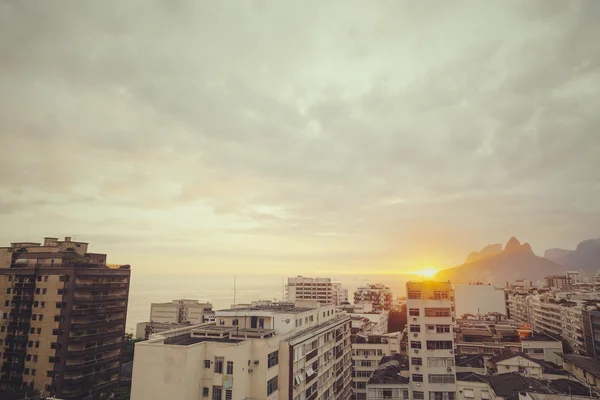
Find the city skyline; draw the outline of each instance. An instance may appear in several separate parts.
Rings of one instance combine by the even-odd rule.
[[[598,82],[600,2],[566,2],[428,3],[353,3],[341,2],[219,4],[181,1],[168,4],[133,2],[112,7],[75,2],[64,8],[48,3],[7,2],[0,7],[0,71],[1,167],[0,186],[0,241],[37,240],[47,232],[88,241],[114,261],[132,263],[135,274],[202,274],[209,270],[220,273],[317,274],[404,273],[418,271],[422,264],[433,270],[462,264],[468,254],[490,243],[505,243],[512,235],[530,243],[537,255],[552,247],[574,248],[579,241],[600,236],[600,188],[595,167],[600,149]]]

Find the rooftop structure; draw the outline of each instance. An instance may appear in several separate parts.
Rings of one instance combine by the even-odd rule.
[[[300,300],[315,300],[321,303],[339,305],[348,301],[348,291],[339,283],[332,282],[332,278],[318,278],[298,276],[288,278],[286,288],[286,300],[293,302]]]

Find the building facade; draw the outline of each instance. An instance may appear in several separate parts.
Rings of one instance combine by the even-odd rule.
[[[139,338],[147,339],[153,334],[189,325],[195,325],[214,320],[214,313],[211,303],[202,303],[197,300],[180,299],[164,303],[151,303],[150,322],[142,322],[137,324],[136,337]]]
[[[380,283],[376,284],[369,284],[365,286],[358,287],[354,294],[354,303],[359,303],[368,302],[372,304],[373,312],[380,312],[384,310],[388,311],[392,308],[393,302],[393,295],[390,288]]]
[[[454,400],[456,395],[456,382],[454,350],[454,291],[450,282],[437,282],[407,282],[407,301],[408,319],[407,323],[409,344],[408,349],[410,364],[412,399],[437,399]]]
[[[596,309],[591,310],[583,310],[582,313],[584,340],[586,348],[586,355],[598,361],[600,356],[600,310]]]
[[[323,304],[329,304],[340,305],[348,300],[347,289],[344,289],[341,284],[332,282],[331,278],[317,278],[297,276],[298,277],[289,277],[286,287],[286,301],[293,302],[303,300],[315,300]]]
[[[491,313],[498,313],[503,315],[507,315],[506,300],[504,290],[488,284],[476,283],[471,284],[458,284],[454,285],[456,314],[458,318],[466,314],[479,315],[485,315]]]
[[[352,344],[353,380],[353,399],[358,400],[366,400],[367,396],[367,383],[372,374],[378,367],[383,357],[400,353],[400,332],[394,334],[380,335],[373,335],[358,333],[353,336]],[[408,371],[408,360],[406,360],[405,365]]]
[[[12,243],[10,247],[0,248],[2,263],[0,270],[0,302],[3,306],[3,318],[0,322],[0,351],[3,355],[0,385],[4,389],[27,386],[38,389],[46,396],[53,395],[66,399],[80,399],[109,392],[118,385],[124,339],[130,275],[129,265],[116,266],[106,265],[106,254],[88,253],[88,243],[73,241],[68,237],[63,241],[53,238],[45,238],[43,243]]]
[[[549,276],[546,276],[544,279],[545,284],[547,288],[562,289],[571,286],[572,283],[570,277],[567,275],[553,275]]]
[[[408,400],[414,398],[410,396],[410,379],[403,375],[404,369],[404,358],[398,354],[395,355],[382,357],[379,364],[372,373],[366,384],[366,400],[380,400],[384,399],[391,400]]]
[[[323,305],[315,301],[299,301],[295,303],[274,303],[215,311],[215,322],[180,328],[154,335],[148,341],[137,343],[133,371],[131,399],[168,398],[173,400],[238,399],[269,399],[311,400],[320,399],[350,399],[352,391],[350,329],[350,317],[342,313],[336,313],[334,305]]]

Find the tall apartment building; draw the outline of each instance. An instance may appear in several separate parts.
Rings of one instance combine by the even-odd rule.
[[[103,393],[107,394],[118,385],[124,339],[130,275],[129,265],[106,265],[106,254],[88,253],[88,243],[75,241],[67,236],[63,242],[55,238],[44,238],[44,243],[25,242],[11,243],[10,247],[0,248],[0,302],[3,306],[2,317],[0,321],[0,349],[2,360],[0,387],[4,389],[27,386],[38,389],[46,396],[55,395],[64,399],[98,398]]]
[[[532,319],[532,295],[530,292],[512,291],[507,291],[507,309],[509,318],[519,322],[529,323]]]
[[[347,302],[347,289],[344,289],[340,283],[333,283],[330,278],[317,278],[297,276],[298,277],[289,277],[286,287],[286,300],[292,302],[300,300],[316,300],[320,303],[327,304],[341,305],[343,302]]]
[[[383,310],[391,310],[393,303],[393,295],[390,288],[380,283],[376,284],[369,284],[365,286],[358,287],[354,294],[354,303],[370,302],[372,304],[374,312],[379,312]]]
[[[571,278],[565,274],[566,275],[555,275],[547,276],[544,278],[545,284],[547,287],[557,289],[562,289],[571,286],[572,282],[571,283]]]
[[[164,303],[151,303],[150,322],[142,322],[137,324],[136,337],[141,338],[148,339],[150,335],[179,327],[183,327],[187,325],[195,325],[214,320],[214,313],[211,303],[202,303],[197,300],[180,299]]]
[[[582,311],[583,328],[584,336],[584,340],[586,347],[586,356],[599,361],[600,359],[600,311],[597,306],[595,309],[585,310]]]
[[[257,303],[253,306],[215,311],[215,322],[180,328],[154,335],[149,340],[136,345],[133,373],[131,400],[143,400],[153,398],[167,398],[173,400],[238,399],[349,400],[352,392],[350,326],[350,317],[342,313],[336,313],[335,306],[321,304],[316,301],[299,301],[295,303]]]
[[[454,296],[453,288],[450,282],[407,282],[408,332],[412,398],[417,399],[455,399],[456,393],[456,377],[454,365],[454,337],[453,326],[455,313],[453,308]]]
[[[400,332],[382,335],[358,333],[352,336],[353,384],[353,399],[358,400],[367,400],[367,390],[366,385],[373,373],[378,367],[383,357],[399,354],[400,350]],[[403,365],[408,373],[408,358],[404,357],[399,360],[404,360]]]

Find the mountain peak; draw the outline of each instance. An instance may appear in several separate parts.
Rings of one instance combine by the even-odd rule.
[[[521,244],[519,240],[514,237],[511,237],[507,243],[505,247],[505,252],[515,252],[521,250]]]
[[[524,251],[528,252],[533,254],[533,251],[530,244],[526,242],[521,246],[521,250]]]

